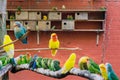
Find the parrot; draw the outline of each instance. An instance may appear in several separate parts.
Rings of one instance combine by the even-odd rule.
[[[51,50],[52,56],[55,56],[57,52],[56,48],[57,49],[58,49],[60,44],[60,42],[59,41],[56,33],[52,33],[51,36],[50,40],[49,41],[49,48],[53,50]]]
[[[88,56],[84,56],[80,58],[78,64],[80,69],[83,70],[88,70],[87,63],[87,62],[89,58]]]
[[[36,60],[37,69],[38,68],[42,68],[42,63],[41,63],[43,58],[42,57],[38,57]]]
[[[30,62],[32,58],[30,53],[26,53],[24,56],[26,63],[30,63]]]
[[[52,60],[50,67],[50,70],[55,71],[57,71],[61,69],[60,64],[61,63],[57,60]]]
[[[11,58],[15,57],[14,56],[14,44],[11,44],[2,48],[6,51],[8,57]],[[9,35],[4,35],[4,38],[3,45],[5,45],[12,42],[12,41]]]
[[[10,60],[10,63],[15,66],[16,64],[14,58],[14,44],[11,44],[2,48],[6,51],[7,55],[7,56]],[[12,41],[9,35],[5,34],[7,35],[4,35],[4,38],[3,45],[5,45],[12,42]]]
[[[100,64],[99,66],[101,73],[101,74],[104,79],[104,80],[108,80],[108,75],[107,70],[105,64],[101,63],[103,64]]]
[[[36,59],[39,57],[36,55],[35,54],[33,58],[30,62],[29,67],[31,70],[35,70],[33,69],[37,68]]]
[[[51,58],[49,59],[47,65],[48,63],[48,68],[51,69],[51,64],[53,60]]]
[[[47,20],[47,16],[45,14],[43,17],[43,20]]]
[[[72,53],[67,60],[63,66],[62,71],[62,72],[60,73],[65,74],[68,72],[74,67],[76,59],[76,54],[74,53]]]
[[[23,55],[21,55],[15,58],[15,60],[17,65],[20,65],[21,63],[21,56]]]
[[[5,55],[6,56],[0,56],[0,60],[2,64],[2,66],[6,66],[10,61],[10,58],[9,57]]]
[[[18,21],[17,20],[14,24],[14,34],[17,39],[19,39],[24,35],[25,35],[27,31],[25,27]],[[27,37],[25,37],[25,38],[20,41],[24,44],[27,44]]]
[[[20,64],[25,64],[26,62],[25,57],[24,59],[24,55],[21,55],[20,58]]]
[[[100,69],[98,64],[96,64],[91,58],[89,59],[88,59],[87,63],[88,71],[92,72],[90,73],[101,74]]]
[[[43,58],[41,62],[42,66],[42,68],[47,69],[49,68],[47,62],[48,64],[48,58]]]
[[[108,75],[108,79],[111,80],[119,80],[118,76],[116,74],[112,68],[112,65],[110,63],[106,63],[105,65],[107,70]]]

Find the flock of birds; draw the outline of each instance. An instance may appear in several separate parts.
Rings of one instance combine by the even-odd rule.
[[[8,64],[12,64],[15,67],[19,65],[28,64],[28,68],[31,70],[36,70],[34,69],[40,68],[47,69],[51,71],[61,71],[58,73],[65,74],[69,73],[72,68],[74,68],[76,61],[76,54],[74,53],[70,54],[69,58],[67,60],[63,66],[61,68],[60,63],[60,61],[51,59],[52,58],[43,58],[36,55],[35,54],[32,58],[31,54],[27,53],[28,54],[17,56],[19,57],[14,58],[14,44],[9,44],[11,45],[8,45],[2,48],[6,51],[7,55],[3,56],[0,56],[0,69],[1,69]],[[102,76],[104,80],[119,80],[118,76],[116,74],[112,68],[112,65],[109,63],[103,64],[103,63],[98,65],[98,64],[94,62],[95,61],[87,56],[84,56],[80,58],[78,64],[80,70],[86,70],[90,72],[91,73],[97,74]],[[58,37],[56,33],[52,33],[51,36],[50,40],[49,41],[49,46],[48,46],[51,50],[52,57],[53,56],[55,56],[57,52],[57,51],[59,48],[60,43],[58,39]],[[16,23],[15,21],[14,28],[14,32],[16,39],[20,39],[22,36],[26,34],[27,30],[21,23],[17,21]],[[3,45],[5,45],[11,43],[12,41],[9,35],[5,35],[4,38]],[[28,36],[24,37],[21,41],[23,44],[27,44],[27,37]]]

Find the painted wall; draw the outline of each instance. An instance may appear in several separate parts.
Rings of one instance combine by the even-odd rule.
[[[79,47],[83,49],[80,51],[65,51],[67,50],[62,51],[58,51],[57,55],[54,57],[51,56],[50,51],[44,51],[36,52],[38,51],[30,52],[32,55],[37,54],[40,56],[45,57],[53,57],[51,58],[60,60],[61,64],[62,67],[66,60],[72,52],[75,52],[77,54],[77,58],[76,62],[75,67],[78,67],[78,62],[79,58],[86,55],[92,58],[99,64],[101,63],[102,58],[102,54],[105,53],[104,62],[104,63],[109,62],[112,64],[113,68],[119,77],[120,77],[120,69],[119,71],[120,61],[119,59],[120,55],[120,46],[119,48],[120,42],[120,35],[119,37],[120,31],[120,15],[119,7],[120,9],[120,1],[118,0],[95,0],[95,4],[90,7],[90,5],[88,2],[88,0],[51,0],[51,2],[49,4],[47,0],[37,0],[41,2],[33,2],[36,0],[19,0],[22,2],[17,2],[17,0],[13,2],[13,0],[8,0],[8,5],[7,7],[8,9],[15,8],[19,5],[23,7],[24,8],[31,8],[31,7],[35,9],[37,8],[44,9],[52,8],[52,6],[57,6],[59,9],[64,4],[67,8],[72,9],[82,9],[99,8],[102,6],[106,6],[107,10],[106,21],[106,30],[103,35],[102,33],[100,36],[99,46],[96,46],[96,33],[94,32],[55,32],[58,34],[60,42],[61,42],[61,47]],[[28,37],[28,42],[30,42],[26,45],[23,45],[21,42],[15,43],[15,47],[18,49],[19,48],[23,48],[48,47],[48,43],[50,36],[50,34],[53,32],[40,32],[40,44],[37,44],[36,39],[36,32],[31,32]],[[48,77],[29,71],[22,71],[15,74],[10,73],[10,80],[51,80],[56,80],[56,79]],[[80,77],[74,76],[68,76],[65,78],[60,80],[87,80],[85,79]],[[12,31],[9,31],[8,34],[10,34],[13,40],[14,39],[15,39]],[[18,56],[19,54],[23,54],[27,52],[17,52],[16,51],[15,56]],[[103,50],[104,48],[105,50],[105,51]]]

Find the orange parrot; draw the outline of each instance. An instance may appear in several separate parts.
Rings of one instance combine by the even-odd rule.
[[[59,47],[60,43],[58,39],[58,37],[56,33],[52,33],[51,36],[50,40],[49,41],[49,48],[53,50],[51,50],[52,56],[55,56],[57,52],[57,50]]]

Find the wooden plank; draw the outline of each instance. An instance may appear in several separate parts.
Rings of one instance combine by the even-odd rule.
[[[56,11],[51,10],[53,9],[22,9],[22,11],[49,11],[47,12],[51,11],[55,12],[59,11],[64,12],[68,11],[66,12],[70,11],[72,12],[76,11],[74,12],[85,11],[94,11],[92,12],[96,11],[101,12],[105,12],[107,10],[94,9],[64,9],[66,10],[60,9]],[[17,9],[7,9],[7,11],[17,11]]]

